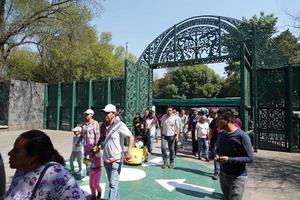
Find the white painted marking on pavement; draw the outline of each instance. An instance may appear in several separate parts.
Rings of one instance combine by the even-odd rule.
[[[122,167],[120,176],[119,180],[122,181],[133,181],[145,178],[146,177],[146,173],[143,171],[139,169],[129,168],[123,168]]]
[[[186,183],[184,183],[185,179],[157,179],[156,182],[159,183],[159,184],[170,192],[177,188],[188,190],[201,193],[212,194],[215,190],[215,189],[207,187],[200,186]]]
[[[158,164],[162,162],[162,158],[161,157],[157,157],[148,161],[146,162],[148,163],[143,163],[142,166],[145,167],[157,165],[160,165]]]

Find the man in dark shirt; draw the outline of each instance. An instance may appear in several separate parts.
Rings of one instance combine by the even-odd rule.
[[[239,128],[235,124],[235,118],[232,111],[229,109],[223,109],[222,112],[218,112],[217,124],[220,129],[223,129],[219,135],[217,142],[216,155],[215,159],[220,161],[221,164],[220,169],[220,182],[222,191],[224,196],[223,200],[238,200],[242,199],[243,194],[246,180],[247,178],[247,163],[251,163],[253,160],[253,152],[250,140],[246,133]]]

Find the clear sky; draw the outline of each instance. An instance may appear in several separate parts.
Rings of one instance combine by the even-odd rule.
[[[208,15],[217,15],[230,17],[241,20],[242,17],[251,18],[254,14],[258,15],[262,11],[266,14],[273,14],[278,18],[277,29],[282,32],[288,28],[297,36],[300,36],[300,29],[293,29],[294,20],[287,14],[291,14],[300,16],[300,0],[217,0],[104,0],[104,11],[102,15],[95,18],[91,23],[96,26],[99,35],[102,32],[112,32],[112,44],[125,46],[128,41],[128,50],[138,58],[149,44],[161,33],[175,24],[193,16]],[[222,74],[224,69],[220,65],[214,68],[218,74]]]

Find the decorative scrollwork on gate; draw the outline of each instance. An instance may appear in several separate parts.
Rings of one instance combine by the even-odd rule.
[[[191,64],[208,63],[228,61],[238,57],[238,51],[230,51],[230,49],[237,49],[235,48],[230,48],[231,42],[233,40],[237,41],[241,40],[241,35],[236,27],[241,24],[241,21],[232,18],[217,16],[199,16],[190,18],[179,23],[168,29],[160,35],[148,46],[140,57],[137,63],[151,66],[153,68],[157,68],[167,66],[177,66]]]

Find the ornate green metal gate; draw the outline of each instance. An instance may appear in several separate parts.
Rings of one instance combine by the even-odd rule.
[[[152,70],[148,65],[144,65],[132,63],[128,61],[125,62],[126,92],[126,106],[125,113],[126,111],[125,120],[126,124],[131,125],[134,116],[136,112],[141,112],[152,107],[152,78],[153,74]]]
[[[278,68],[262,68],[258,70],[258,143],[258,147],[261,149],[265,149],[283,151],[300,151],[300,143],[299,118],[297,117],[293,117],[293,111],[300,111],[299,101],[300,103],[300,90],[298,81],[300,77],[300,67],[298,66],[286,65]]]
[[[247,48],[248,45],[241,29],[245,28],[241,21],[232,18],[220,16],[205,15],[189,18],[169,28],[161,34],[152,42],[148,46],[140,57],[138,61],[139,64],[149,65],[152,69],[198,64],[203,64],[234,61],[240,61],[241,81],[241,99],[240,110],[242,114],[242,121],[245,130],[248,130],[248,120],[253,118],[251,95],[252,83],[251,75],[253,67],[252,60],[253,52]]]

